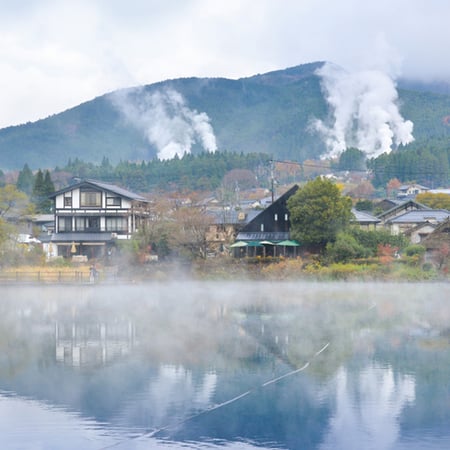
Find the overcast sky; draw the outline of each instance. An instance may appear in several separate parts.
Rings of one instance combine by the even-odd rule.
[[[64,110],[118,88],[152,83],[170,78],[197,76],[238,78],[315,61],[331,61],[351,70],[377,67],[387,71],[393,76],[401,75],[450,79],[450,61],[448,57],[450,38],[450,2],[446,0],[376,0],[369,2],[358,0],[24,0],[18,1],[0,0],[0,127],[33,121]]]

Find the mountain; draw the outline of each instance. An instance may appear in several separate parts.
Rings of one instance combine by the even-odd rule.
[[[201,113],[207,114],[215,135],[218,149],[239,152],[262,152],[273,155],[274,159],[292,159],[300,161],[311,158],[316,158],[325,151],[323,142],[309,130],[310,121],[315,118],[324,119],[329,115],[329,111],[321,89],[320,79],[316,72],[325,63],[317,62],[235,80],[220,78],[187,78],[168,80],[140,87],[139,91],[123,90],[106,94],[63,112],[35,122],[0,129],[0,169],[21,169],[26,162],[33,169],[63,166],[71,159],[78,158],[89,162],[100,163],[105,156],[112,163],[128,160],[136,161],[149,160],[157,156],[157,147],[147,141],[141,119],[146,115],[141,105],[136,118],[141,124],[137,127],[132,125],[117,106],[117,98],[131,92],[144,98],[158,92],[170,90],[182,94],[187,109],[196,114],[197,119],[203,117]],[[449,138],[450,95],[434,92],[410,81],[404,85],[407,89],[398,88],[403,118],[414,121],[414,133],[417,145],[426,140]],[[197,143],[192,146],[192,153],[199,153],[203,148]]]

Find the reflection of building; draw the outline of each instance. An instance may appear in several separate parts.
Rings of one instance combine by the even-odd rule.
[[[65,322],[57,322],[55,326],[56,356],[57,361],[72,366],[101,365],[119,356],[127,354],[133,347],[135,343],[135,329],[134,324],[129,321],[114,323],[87,323]]]

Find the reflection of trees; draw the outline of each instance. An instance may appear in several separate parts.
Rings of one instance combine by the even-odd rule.
[[[415,398],[415,379],[409,375],[395,375],[391,367],[383,367],[375,365],[370,365],[355,374],[344,367],[339,370],[336,377],[336,407],[334,415],[330,421],[330,425],[328,433],[324,440],[322,449],[330,449],[375,448],[380,450],[393,448],[399,436],[400,426],[399,419],[402,411],[406,405],[413,402]]]
[[[175,366],[161,365],[157,373],[150,379],[146,388],[133,402],[128,402],[122,410],[118,419],[122,422],[136,424],[143,421],[142,426],[153,428],[165,427],[171,424],[175,425],[187,417],[200,411],[204,411],[211,405],[217,382],[217,374],[213,372],[206,372],[202,374],[196,374],[182,366]]]

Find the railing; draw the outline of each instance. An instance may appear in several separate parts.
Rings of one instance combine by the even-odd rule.
[[[60,284],[93,284],[103,280],[102,276],[94,278],[91,277],[89,273],[78,271],[44,271],[16,271],[0,272],[0,284],[16,283],[21,284],[51,284],[55,283]]]

